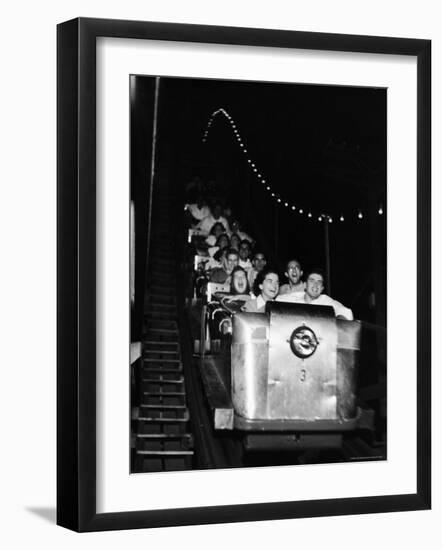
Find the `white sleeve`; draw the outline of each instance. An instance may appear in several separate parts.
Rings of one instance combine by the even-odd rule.
[[[197,224],[196,228],[200,230],[205,236],[208,236],[210,232],[210,228],[212,227],[208,227],[210,224],[210,219],[209,221],[208,217],[205,217]]]
[[[354,319],[353,315],[352,310],[344,306],[339,302],[335,300],[333,300],[333,304],[332,304],[335,311],[335,315],[338,316],[342,316],[351,321]]]

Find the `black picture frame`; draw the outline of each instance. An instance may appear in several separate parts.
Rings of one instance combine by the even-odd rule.
[[[58,24],[57,35],[58,54],[57,65],[57,140],[58,178],[57,305],[58,324],[57,381],[57,524],[78,531],[92,531],[280,519],[429,509],[431,505],[431,296],[430,292],[431,208],[431,41],[425,40],[195,25],[81,18]],[[417,58],[417,337],[417,493],[411,494],[274,503],[267,503],[96,514],[96,260],[97,248],[94,238],[96,231],[96,37],[107,37],[270,47],[412,56]]]

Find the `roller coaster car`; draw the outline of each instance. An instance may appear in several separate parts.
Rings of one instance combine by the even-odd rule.
[[[342,433],[353,430],[357,427],[360,411],[356,405],[356,383],[361,327],[360,322],[336,319],[332,307],[278,302],[268,302],[265,313],[235,313],[232,317],[232,334],[224,337],[224,355],[222,359],[206,354],[202,359],[202,371],[204,384],[214,415],[214,425],[216,430],[232,430],[243,432],[249,449],[304,448],[339,447],[342,442]]]

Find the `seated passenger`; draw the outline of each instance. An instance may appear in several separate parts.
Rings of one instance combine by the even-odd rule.
[[[247,240],[252,244],[254,243],[254,239],[246,233],[245,232],[241,230],[241,226],[237,220],[233,221],[232,220],[231,226],[230,228],[232,233],[236,233],[240,238],[242,240]]]
[[[230,237],[230,241],[231,247],[239,251],[239,249],[241,241],[240,237],[235,233],[231,233]]]
[[[210,209],[207,204],[202,194],[197,196],[196,202],[190,204],[186,204],[185,207],[191,225],[194,225],[201,221],[204,218],[210,215]]]
[[[230,289],[230,294],[225,297],[228,301],[233,298],[235,300],[242,300],[247,301],[251,298],[250,294],[250,290],[245,270],[242,267],[238,266],[232,270],[231,276]]]
[[[259,272],[255,280],[254,289],[255,295],[259,290],[259,294],[256,299],[252,299],[246,303],[242,310],[245,312],[264,313],[266,304],[269,301],[274,300],[278,293],[279,289],[279,276],[277,272],[269,267]]]
[[[218,237],[214,245],[214,246],[209,247],[208,252],[210,257],[213,257],[216,252],[221,249],[228,247],[230,247],[230,242],[229,238],[226,233],[221,233]]]
[[[210,282],[213,282],[223,284],[231,281],[230,277],[233,270],[238,264],[239,260],[239,256],[238,252],[234,249],[231,248],[226,250],[224,257],[222,259],[222,266],[212,270],[210,276]]]
[[[324,288],[324,277],[321,269],[315,269],[309,271],[306,278],[306,286],[304,292],[293,292],[282,296],[278,296],[277,301],[295,303],[304,303],[308,304],[332,306],[335,312],[336,317],[349,320],[353,320],[353,314],[351,309],[345,307],[341,303],[322,293]]]
[[[191,181],[187,183],[185,190],[187,196],[190,202],[195,196],[202,195],[206,192],[206,186],[203,181],[199,175],[194,175]]]
[[[206,243],[210,246],[214,246],[219,236],[226,233],[226,230],[223,224],[219,222],[215,222],[217,223],[214,223],[210,230],[210,232],[209,236],[205,239]]]
[[[266,265],[266,259],[264,254],[260,251],[255,251],[251,262],[252,266],[248,272],[248,276],[249,286],[253,289],[254,282],[258,273],[264,269]]]
[[[303,273],[299,260],[294,259],[287,261],[285,275],[288,279],[288,283],[281,286],[279,292],[279,296],[293,292],[301,292],[305,290],[305,283],[301,280]]]
[[[211,214],[207,216],[200,221],[196,227],[199,231],[201,235],[208,236],[213,225],[218,222],[224,226],[226,232],[230,231],[229,225],[226,219],[221,215],[222,211],[220,203],[215,203],[212,209]]]
[[[232,333],[232,326],[231,315],[241,311],[246,303],[251,299],[246,273],[243,268],[238,266],[233,269],[231,276],[230,290],[228,295],[223,295],[217,294],[224,311],[216,310],[213,317],[217,324],[218,331],[222,334]]]
[[[251,250],[251,243],[247,240],[242,240],[239,247],[239,254],[240,258],[239,260],[239,264],[242,268],[248,272],[252,268],[252,264],[250,260]]]

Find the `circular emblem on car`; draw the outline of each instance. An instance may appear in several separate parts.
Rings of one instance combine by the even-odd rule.
[[[293,331],[290,337],[289,341],[292,352],[298,357],[304,359],[312,356],[315,352],[319,343],[319,342],[313,330],[306,326],[300,326]]]

